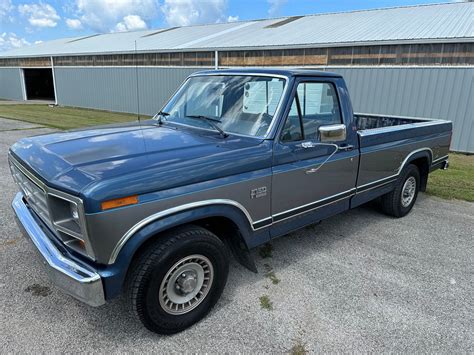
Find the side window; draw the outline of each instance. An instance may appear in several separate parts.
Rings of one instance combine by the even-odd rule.
[[[299,84],[297,90],[297,96],[294,98],[293,103],[282,133],[282,141],[287,142],[305,139],[315,140],[319,140],[319,127],[324,125],[339,124],[343,121],[335,88],[332,83],[308,82]],[[295,100],[299,100],[300,113]]]

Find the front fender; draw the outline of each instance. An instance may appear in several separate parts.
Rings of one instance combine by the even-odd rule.
[[[251,222],[247,217],[239,208],[229,205],[222,204],[220,205],[210,205],[191,209],[183,211],[154,220],[145,225],[130,236],[125,242],[121,248],[112,264],[103,268],[101,275],[104,280],[104,284],[107,299],[113,298],[120,293],[128,270],[131,262],[138,249],[145,243],[152,238],[156,238],[159,233],[178,226],[194,222],[205,218],[216,217],[224,217],[233,221],[239,229],[247,248],[251,248],[257,245],[264,243],[270,239],[268,228],[264,228],[256,231],[253,230]]]

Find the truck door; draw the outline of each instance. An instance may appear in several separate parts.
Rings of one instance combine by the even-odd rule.
[[[356,132],[352,128],[352,109],[342,78],[323,78],[317,79],[300,78],[296,82],[293,91],[291,107],[287,108],[284,124],[277,134],[274,145],[273,173],[272,178],[272,213],[273,223],[271,231],[272,236],[277,236],[343,211],[349,208],[349,201],[355,190],[359,157]],[[341,100],[346,100],[349,104],[341,105]],[[343,86],[338,89],[338,84]]]

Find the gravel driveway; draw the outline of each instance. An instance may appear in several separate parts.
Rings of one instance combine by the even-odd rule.
[[[286,352],[298,349],[313,352],[414,352],[474,353],[473,308],[474,203],[452,202],[421,195],[412,213],[402,219],[394,219],[381,215],[374,206],[361,207],[274,241],[271,255],[263,259],[258,250],[253,251],[260,273],[255,275],[232,261],[227,287],[219,303],[206,319],[184,332],[173,336],[159,336],[149,332],[128,312],[126,300],[118,299],[97,309],[86,306],[55,289],[43,273],[29,244],[20,234],[15,224],[10,204],[16,190],[7,165],[7,150],[12,143],[24,136],[45,133],[50,129],[35,128],[13,121],[0,119],[0,314],[0,352],[86,351],[91,352],[227,352]],[[262,308],[260,299],[266,295],[273,309]]]

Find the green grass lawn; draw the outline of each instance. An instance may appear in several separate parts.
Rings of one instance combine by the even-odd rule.
[[[427,193],[436,196],[448,199],[459,199],[474,202],[474,155],[467,155],[452,153],[450,153],[449,158],[450,165],[447,171],[438,170],[430,174],[428,184]]]
[[[11,104],[13,105],[2,104],[0,107],[0,117],[24,121],[50,127],[61,129],[71,129],[80,127],[133,121],[136,120],[136,115],[97,110],[67,107],[59,107],[61,106],[52,107],[42,104]]]
[[[43,104],[8,105],[2,104],[0,107],[0,117],[14,119],[60,129],[71,129],[80,127],[132,121],[136,121],[136,115],[88,109],[65,107],[50,107]],[[474,156],[450,153],[450,165],[449,169],[445,171],[439,170],[432,173],[429,179],[427,193],[436,196],[448,199],[459,199],[474,202]]]

